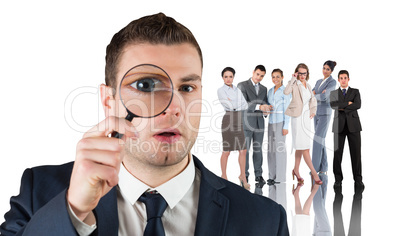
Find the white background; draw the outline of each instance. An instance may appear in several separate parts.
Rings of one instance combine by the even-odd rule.
[[[234,1],[215,1],[211,3],[182,1],[70,1],[62,3],[39,1],[14,1],[0,4],[0,54],[1,108],[0,121],[2,134],[0,153],[0,216],[9,211],[9,197],[18,194],[21,174],[25,168],[47,164],[58,164],[74,160],[76,144],[84,132],[104,118],[99,102],[98,85],[104,81],[104,65],[105,49],[113,34],[133,20],[145,15],[163,12],[188,27],[196,37],[203,51],[204,58],[203,85],[204,110],[199,137],[193,151],[209,169],[220,176],[219,162],[221,137],[220,124],[223,110],[217,100],[216,90],[223,84],[219,73],[224,67],[231,66],[236,69],[235,84],[250,77],[255,66],[260,63],[266,66],[268,73],[262,84],[269,88],[273,86],[269,74],[275,67],[284,70],[286,84],[298,62],[305,62],[310,68],[310,85],[322,77],[321,67],[326,60],[335,60],[338,64],[335,69],[334,78],[341,69],[350,70],[350,87],[360,88],[362,107],[359,113],[363,127],[362,140],[363,179],[366,186],[363,196],[362,235],[389,235],[396,230],[401,209],[398,193],[401,160],[399,136],[401,131],[398,93],[401,86],[401,37],[400,23],[402,19],[398,1],[289,1],[278,3],[264,3],[268,1],[249,1],[239,4]],[[345,154],[343,167],[345,173],[343,214],[346,231],[348,227],[353,186],[349,156]],[[327,138],[330,166],[327,211],[333,226],[332,207],[333,198],[332,151],[333,141],[330,127]],[[293,202],[291,192],[291,172],[295,158],[288,152],[288,216],[290,216]],[[237,154],[231,154],[229,161],[229,179],[237,183],[238,170]],[[308,180],[308,171],[302,161],[302,176]],[[302,191],[307,197],[310,186],[308,181]],[[266,158],[263,165],[265,179],[267,176]],[[291,140],[290,135],[287,140],[289,146]],[[267,186],[263,193],[267,196]]]

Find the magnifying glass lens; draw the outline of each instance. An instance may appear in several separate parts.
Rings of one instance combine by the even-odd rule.
[[[131,112],[136,117],[150,118],[161,114],[169,105],[172,99],[173,93],[173,86],[170,78],[164,70],[154,65],[146,64],[131,68],[124,76],[120,85],[120,97],[128,112]]]

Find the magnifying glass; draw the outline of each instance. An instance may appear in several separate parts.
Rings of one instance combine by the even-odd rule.
[[[128,114],[125,119],[131,122],[135,117],[148,118],[156,117],[164,112],[169,106],[173,97],[173,84],[168,74],[161,68],[152,64],[141,64],[133,67],[125,73],[120,83],[118,92],[119,92],[120,99]],[[122,138],[124,135],[114,131],[111,136],[118,138]]]

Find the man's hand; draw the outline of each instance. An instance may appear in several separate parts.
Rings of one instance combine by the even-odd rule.
[[[288,133],[288,129],[283,129],[282,132],[283,136],[286,136]]]
[[[349,101],[348,104],[349,105],[353,104],[353,102]]]
[[[92,211],[97,205],[100,199],[111,190],[114,186],[118,184],[118,175],[123,156],[122,153],[124,140],[116,138],[111,138],[107,136],[115,131],[126,135],[132,137],[136,135],[133,125],[128,121],[122,118],[110,116],[89,130],[77,144],[76,156],[69,187],[67,194],[67,200],[75,214],[81,220],[90,225],[96,223]]]
[[[260,105],[259,109],[264,112],[268,112],[273,109],[273,106],[272,105],[268,105],[264,104],[266,105]]]

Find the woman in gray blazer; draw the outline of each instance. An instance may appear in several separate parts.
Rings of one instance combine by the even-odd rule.
[[[324,63],[322,71],[324,78],[317,81],[313,89],[312,90],[314,95],[317,100],[317,112],[314,118],[314,126],[315,130],[312,153],[312,160],[315,170],[321,174],[325,174],[328,170],[327,152],[326,151],[325,140],[327,132],[331,118],[332,110],[330,106],[330,95],[331,91],[335,90],[336,82],[331,75],[337,63],[329,60]]]

